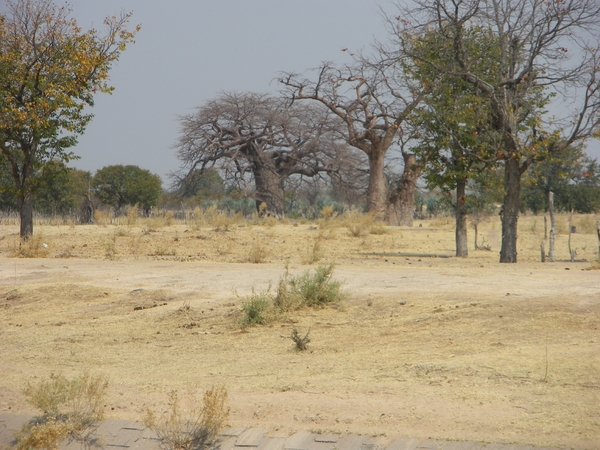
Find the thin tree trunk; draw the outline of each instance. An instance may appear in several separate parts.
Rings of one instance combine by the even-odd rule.
[[[376,218],[383,219],[385,214],[387,195],[385,181],[384,166],[385,168],[385,152],[374,150],[368,153],[369,163],[369,180],[367,206],[367,211],[374,214]]]
[[[417,181],[421,172],[420,168],[416,166],[416,158],[414,154],[403,153],[404,163],[404,170],[396,187],[391,194],[388,204],[387,211],[387,219],[390,226],[413,226],[414,214],[415,209],[414,202]]]
[[[28,240],[32,236],[33,232],[33,197],[31,193],[26,193],[23,195],[19,194],[17,197],[17,206],[19,211],[20,219],[20,237],[24,240]]]
[[[554,212],[554,194],[550,191],[548,195],[548,209],[550,218],[550,222],[549,245],[548,258],[550,262],[555,262],[555,246],[556,224]]]
[[[457,182],[456,193],[457,197],[455,210],[456,224],[455,234],[456,240],[456,257],[468,257],[467,232],[467,221],[466,198],[466,179],[461,179]]]
[[[500,263],[517,263],[517,226],[519,207],[520,185],[520,180],[521,176],[519,160],[515,158],[510,158],[505,161],[505,180],[504,184],[505,192],[501,216],[502,224],[502,243],[500,255]]]

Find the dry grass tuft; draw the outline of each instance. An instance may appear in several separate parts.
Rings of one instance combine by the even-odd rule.
[[[374,221],[374,218],[372,214],[362,214],[355,211],[350,211],[352,212],[347,213],[344,220],[344,223],[349,232],[350,236],[355,237],[360,237],[364,236],[369,233]]]
[[[61,375],[51,375],[49,379],[43,380],[36,384],[29,383],[24,392],[28,402],[42,411],[42,416],[35,418],[24,426],[18,436],[18,442],[17,449],[22,450],[34,448],[56,449],[62,441],[68,438],[86,444],[89,440],[94,428],[103,416],[103,408],[108,382],[105,377],[86,374],[70,381]]]
[[[49,247],[44,241],[44,237],[42,233],[36,233],[24,241],[20,241],[18,248],[14,248],[12,254],[13,257],[28,258],[44,258],[48,256],[50,252]]]

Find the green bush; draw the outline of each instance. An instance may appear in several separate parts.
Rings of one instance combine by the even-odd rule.
[[[269,290],[261,294],[257,294],[253,292],[249,300],[242,305],[242,307],[244,314],[242,318],[242,326],[245,327],[257,325],[263,325],[269,322],[273,303]]]

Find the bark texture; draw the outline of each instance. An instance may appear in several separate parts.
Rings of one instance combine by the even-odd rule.
[[[414,214],[414,200],[416,188],[416,184],[421,172],[420,167],[417,167],[415,154],[403,153],[404,163],[404,171],[397,185],[390,195],[387,211],[387,219],[390,226],[413,226]]]

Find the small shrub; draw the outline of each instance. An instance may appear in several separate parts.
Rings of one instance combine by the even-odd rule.
[[[309,337],[310,329],[309,329],[304,337],[301,336],[296,328],[295,327],[292,331],[290,338],[294,341],[294,342],[298,351],[303,351],[307,350],[307,346],[311,341]]]
[[[249,301],[243,303],[242,307],[244,314],[241,321],[242,327],[254,326],[255,325],[263,325],[269,322],[272,308],[273,302],[268,290],[262,294],[258,294],[253,291]]]
[[[71,381],[60,375],[51,375],[48,380],[43,380],[35,385],[29,383],[24,391],[28,402],[43,411],[43,415],[35,418],[24,426],[18,436],[18,449],[44,448],[51,449],[57,448],[61,441],[67,438],[84,443],[88,442],[91,434],[98,422],[102,419],[104,400],[108,385],[108,381],[102,376],[93,376],[86,374]]]
[[[305,305],[312,307],[320,307],[330,303],[334,303],[340,301],[343,297],[341,290],[341,283],[338,281],[332,281],[331,278],[333,274],[334,266],[330,265],[328,266],[320,266],[316,268],[313,275],[308,271],[301,276],[290,280],[290,284],[300,295]]]
[[[160,439],[160,446],[167,450],[199,450],[207,448],[218,435],[223,428],[229,416],[230,409],[227,405],[228,394],[226,388],[213,386],[210,390],[206,391],[201,402],[192,392],[187,396],[188,404],[184,406],[181,405],[180,399],[177,391],[172,391],[169,395],[169,410],[162,417],[159,424],[154,414],[149,410],[144,421],[147,427],[155,431]]]
[[[340,282],[331,280],[334,268],[333,264],[328,266],[320,266],[315,269],[314,273],[307,271],[299,277],[290,277],[287,269],[285,274],[280,281],[277,294],[274,300],[275,307],[283,311],[289,311],[299,309],[304,306],[315,307],[321,307],[333,303],[339,302],[345,296],[342,291]]]

